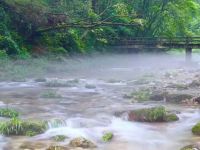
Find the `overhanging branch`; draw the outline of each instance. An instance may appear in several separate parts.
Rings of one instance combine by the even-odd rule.
[[[106,22],[96,22],[92,23],[69,23],[61,24],[54,26],[44,28],[40,28],[36,31],[39,33],[48,32],[48,31],[57,30],[69,28],[87,28],[85,29],[91,28],[95,28],[101,26],[122,26],[131,27],[135,26],[133,27],[138,27],[139,25],[135,23],[122,23]]]

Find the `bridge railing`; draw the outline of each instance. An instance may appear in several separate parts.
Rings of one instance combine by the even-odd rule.
[[[122,45],[151,45],[155,46],[158,45],[167,46],[169,47],[175,45],[185,45],[185,47],[189,46],[193,44],[200,44],[200,37],[175,37],[171,38],[165,37],[138,37],[134,38],[130,38],[118,39],[114,40],[117,42],[114,44],[119,46]]]

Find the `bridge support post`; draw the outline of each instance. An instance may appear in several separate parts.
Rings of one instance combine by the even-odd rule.
[[[192,60],[192,48],[191,47],[187,47],[185,52],[186,54],[186,58],[185,56],[186,62],[191,62]]]

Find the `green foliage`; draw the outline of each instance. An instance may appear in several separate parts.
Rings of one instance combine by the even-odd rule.
[[[46,124],[43,122],[36,122],[24,121],[17,118],[13,118],[9,121],[3,122],[0,123],[0,132],[1,134],[9,136],[14,135],[23,135],[32,136],[43,133],[46,129]]]
[[[195,0],[179,0],[173,1],[169,0],[165,1],[161,0],[141,0],[129,1],[125,0],[97,1],[84,1],[78,0],[74,1],[64,0],[59,1],[47,0],[33,1],[35,0],[6,0],[0,3],[0,49],[5,51],[9,55],[19,55],[19,57],[17,58],[26,59],[30,57],[30,49],[36,51],[34,47],[43,45],[44,50],[55,55],[65,55],[77,53],[85,54],[97,50],[101,51],[104,47],[114,42],[113,38],[135,37],[142,36],[150,37],[161,36],[166,36],[170,37],[177,36],[192,36],[199,35],[200,31],[199,26],[200,15],[199,10],[200,6],[200,2]],[[60,27],[66,25],[66,28],[61,29],[57,28],[45,33],[38,33],[37,30],[41,28]],[[109,26],[101,25],[101,23],[118,23],[133,24],[136,26],[119,26],[111,25]],[[94,26],[87,26],[87,24],[94,24]],[[72,27],[67,25],[72,24]]]
[[[0,111],[0,116],[3,117],[13,118],[14,117],[18,117],[19,114],[16,110],[8,108],[1,108]]]
[[[200,135],[200,123],[197,123],[192,129],[192,133],[196,135]]]
[[[104,142],[108,142],[111,141],[113,137],[113,133],[109,132],[107,133],[105,133],[102,138],[102,139]]]

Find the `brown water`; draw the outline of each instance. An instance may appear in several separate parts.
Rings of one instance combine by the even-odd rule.
[[[199,107],[168,104],[161,102],[131,103],[129,99],[124,99],[123,95],[130,92],[134,89],[156,86],[165,87],[166,84],[173,82],[183,83],[192,80],[193,76],[198,74],[199,68],[198,63],[189,67],[184,65],[184,58],[181,56],[177,57],[160,55],[161,56],[146,55],[148,56],[122,55],[109,55],[107,56],[102,56],[86,58],[79,58],[75,60],[70,60],[63,65],[58,67],[63,69],[59,72],[53,72],[49,73],[44,76],[49,81],[57,79],[67,81],[73,79],[78,80],[73,87],[52,88],[44,86],[44,83],[37,83],[33,79],[27,78],[26,82],[0,82],[0,106],[4,107],[7,106],[14,108],[19,111],[23,119],[40,119],[49,121],[49,130],[44,134],[29,138],[27,137],[0,137],[0,148],[18,150],[21,144],[28,141],[33,142],[42,142],[47,145],[53,141],[48,140],[53,136],[62,134],[70,137],[63,144],[67,144],[71,138],[82,136],[94,142],[98,145],[98,149],[105,150],[160,150],[178,150],[185,145],[193,143],[200,139],[192,135],[191,130],[192,126],[199,121],[200,115]],[[156,106],[158,105],[164,105],[170,110],[180,111],[179,117],[179,121],[171,123],[160,123],[154,124],[130,122],[123,118],[115,117],[116,112],[131,110],[144,107]],[[63,97],[54,99],[42,98],[40,95],[49,90],[54,90]],[[112,131],[116,137],[109,143],[105,143],[101,142],[102,134],[107,131]],[[139,85],[132,82],[148,76],[150,78],[148,83]],[[165,78],[165,72],[173,72],[177,76]],[[87,85],[96,86],[88,90]],[[55,119],[60,120],[58,124]],[[198,56],[195,60],[198,61]]]

